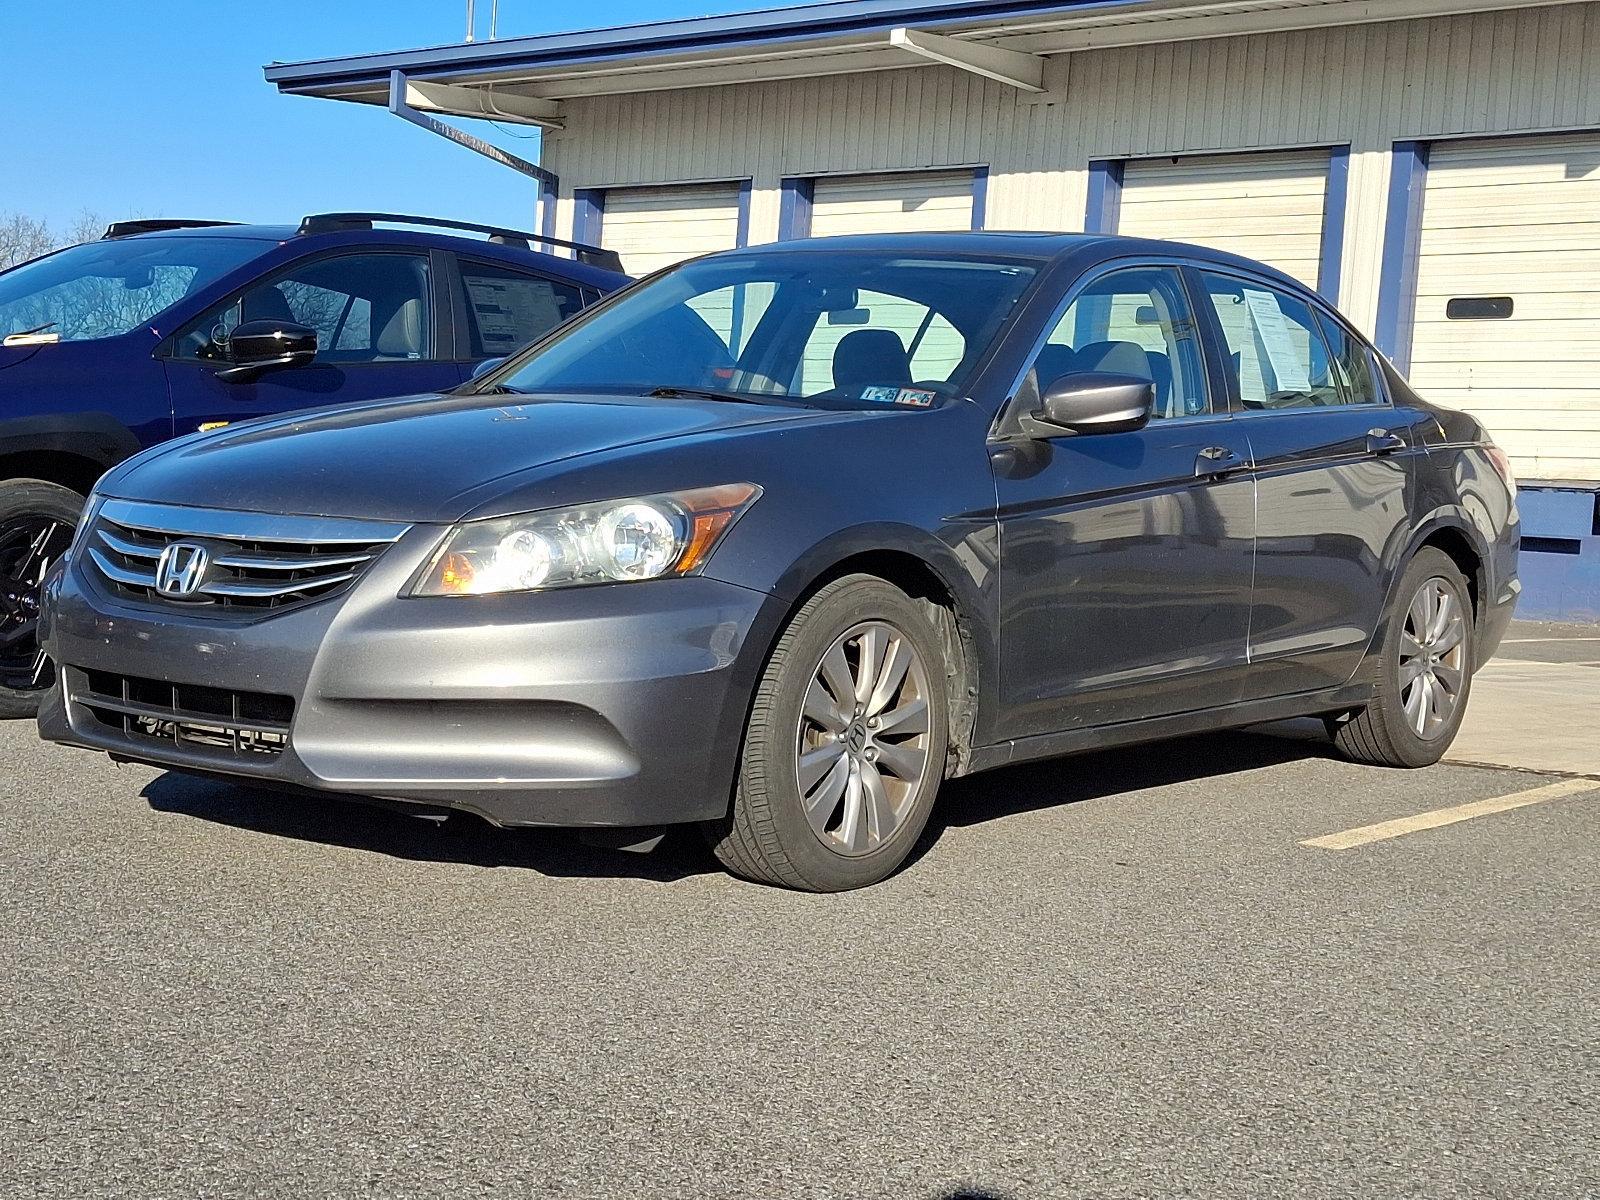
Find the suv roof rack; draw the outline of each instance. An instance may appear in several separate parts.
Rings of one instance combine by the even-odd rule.
[[[621,273],[623,269],[619,253],[601,247],[498,226],[414,215],[368,212],[336,212],[308,215],[302,221],[297,232],[301,235],[372,228],[377,222],[423,226],[483,233],[494,243],[530,249],[532,243],[572,250],[579,262]]]
[[[109,224],[102,236],[103,240],[152,232],[236,225],[240,222],[210,220],[171,218],[153,218],[118,221]]]

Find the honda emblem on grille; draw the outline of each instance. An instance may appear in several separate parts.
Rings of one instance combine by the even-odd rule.
[[[209,562],[209,553],[204,546],[186,542],[174,542],[164,548],[157,563],[155,578],[156,589],[159,594],[173,598],[186,598],[195,594],[203,582]]]

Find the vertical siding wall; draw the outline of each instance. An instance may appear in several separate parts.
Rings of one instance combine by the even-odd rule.
[[[572,189],[752,176],[751,243],[777,238],[781,179],[790,176],[971,165],[989,166],[988,228],[1082,229],[1090,159],[1349,144],[1351,155],[1341,306],[1370,330],[1375,316],[1391,146],[1398,140],[1600,127],[1600,2],[1515,11],[1079,52],[1050,59],[1048,95],[1038,98],[954,69],[934,67],[567,101],[567,129],[547,138],[545,160],[563,180],[557,220],[564,237],[572,231]]]

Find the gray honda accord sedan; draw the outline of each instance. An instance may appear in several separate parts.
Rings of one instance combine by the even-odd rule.
[[[721,863],[749,879],[827,892],[881,881],[909,856],[945,779],[1011,763],[1300,715],[1321,716],[1344,753],[1366,763],[1415,768],[1438,760],[1460,725],[1475,671],[1497,647],[1518,595],[1516,489],[1505,457],[1473,418],[1423,402],[1350,324],[1301,283],[1260,264],[1198,247],[1100,236],[978,233],[853,237],[752,248],[692,261],[637,283],[455,392],[259,420],[165,444],[103,478],[65,559],[47,582],[44,643],[61,670],[39,720],[45,738],[177,770],[474,813],[502,826],[701,826]]]

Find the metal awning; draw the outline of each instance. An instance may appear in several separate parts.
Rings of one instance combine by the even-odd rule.
[[[581,97],[946,64],[1036,92],[1042,87],[1041,58],[1080,50],[1568,3],[1575,0],[835,0],[825,3],[734,14],[267,66],[266,78],[282,92],[379,105],[391,104],[392,72],[402,73],[408,105],[425,112],[558,127],[562,101]]]

